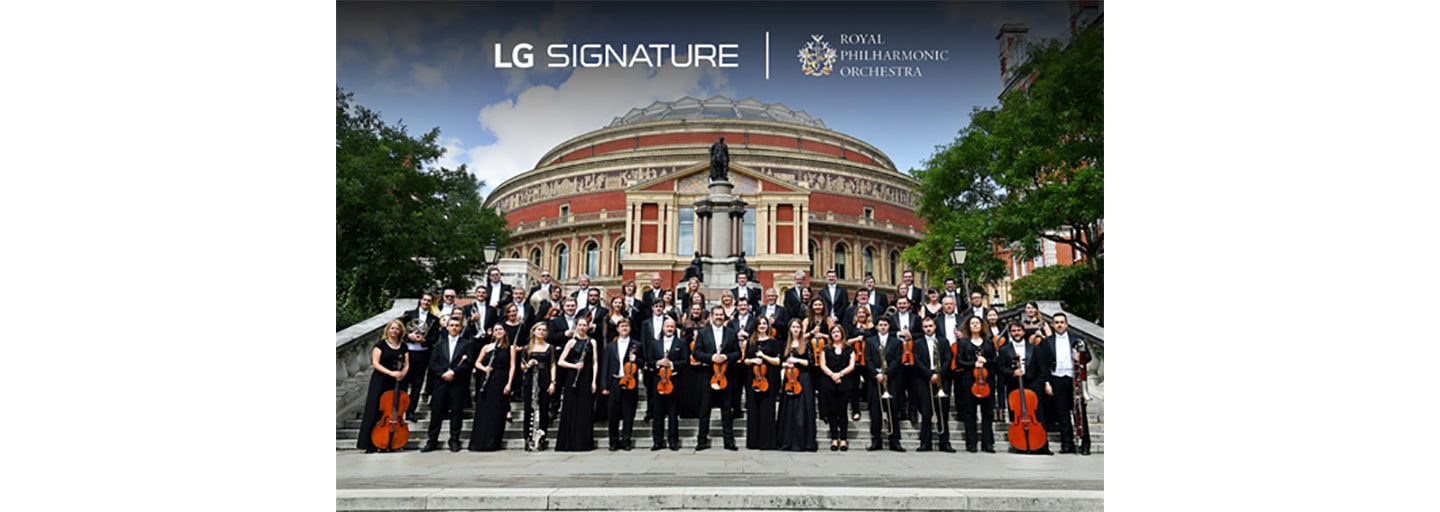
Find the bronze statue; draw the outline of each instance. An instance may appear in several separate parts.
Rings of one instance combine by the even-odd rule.
[[[717,143],[713,144],[710,148],[710,179],[713,181],[728,181],[728,167],[730,159],[727,146],[724,141],[723,135]]]

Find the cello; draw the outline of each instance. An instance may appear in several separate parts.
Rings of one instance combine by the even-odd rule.
[[[1018,377],[1019,383],[1018,388],[1010,393],[1008,400],[1008,404],[1014,416],[1007,433],[1007,439],[1011,446],[1029,452],[1037,451],[1044,448],[1047,442],[1047,436],[1042,426],[1035,417],[1035,410],[1038,405],[1038,394],[1024,386],[1023,376],[1023,362],[1020,357],[1015,357],[1016,365],[1022,369],[1022,374]]]
[[[391,450],[403,449],[409,439],[409,431],[404,415],[409,408],[410,398],[408,394],[400,390],[401,384],[400,379],[396,379],[395,389],[386,391],[381,395],[378,406],[382,416],[371,431],[371,440],[376,449]],[[403,359],[396,359],[394,370],[398,372],[404,365]]]

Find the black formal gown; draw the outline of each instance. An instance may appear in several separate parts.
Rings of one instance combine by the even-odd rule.
[[[787,451],[817,451],[815,391],[810,375],[812,368],[808,366],[797,366],[799,373],[797,377],[803,391],[797,395],[791,395],[783,391],[784,379],[780,382],[782,389],[778,392],[779,404],[777,427],[778,448]],[[814,361],[808,352],[803,357],[813,365]]]
[[[506,425],[505,418],[508,402],[504,393],[510,362],[509,349],[495,349],[484,357],[491,360],[492,372],[487,375],[477,370],[477,375],[486,380],[483,392],[477,395],[476,400],[474,418],[468,449],[472,451],[497,451],[504,448],[503,438]]]
[[[749,370],[743,383],[747,394],[746,411],[747,415],[746,440],[746,448],[754,450],[778,450],[778,439],[776,431],[776,396],[781,393],[778,367],[767,363],[763,366],[764,375],[770,387],[764,393],[755,391],[752,383],[754,379],[753,367],[746,365]],[[776,339],[772,338],[759,341],[751,346],[746,358],[754,358],[757,351],[762,351],[769,356],[776,356],[781,352],[782,344]]]
[[[846,404],[855,391],[855,372],[843,376],[838,383],[820,371],[820,417],[829,424],[831,439],[848,440],[848,420],[846,416]],[[854,351],[850,346],[842,346],[841,352],[837,354],[833,346],[825,346],[822,363],[832,372],[842,371],[848,366]]]
[[[522,374],[523,386],[522,393],[525,405],[523,425],[527,451],[543,449],[542,439],[550,435],[551,424],[555,416],[553,405],[558,405],[558,400],[547,392],[551,381],[550,374],[554,351],[553,347],[538,352],[526,351],[527,357],[536,362]]]
[[[557,386],[563,395],[563,401],[560,412],[558,432],[556,438],[556,451],[590,451],[594,449],[593,417],[594,395],[591,385],[595,364],[592,357],[597,349],[592,339],[581,340],[577,338],[569,341],[575,345],[571,350],[567,361],[573,364],[584,360],[585,366],[579,373],[578,384],[572,385],[577,382],[575,370],[568,370],[557,375],[561,379]],[[580,343],[586,343],[589,347],[581,354]]]
[[[686,369],[680,372],[675,392],[677,409],[679,418],[699,418],[699,401],[702,390],[708,390],[708,383],[701,385],[703,365],[690,365],[688,360],[676,362]],[[680,332],[682,341],[687,344],[687,353],[693,354],[693,345],[689,345],[697,329],[686,328]]]
[[[375,425],[381,417],[381,413],[378,408],[380,398],[384,391],[396,390],[396,379],[373,369],[363,408],[362,421],[358,439],[357,448],[364,450],[370,450],[376,448],[371,439],[371,433]],[[408,350],[403,341],[398,349],[391,349],[382,338],[374,347],[381,350],[380,364],[386,368],[395,369],[398,361],[402,360]]]

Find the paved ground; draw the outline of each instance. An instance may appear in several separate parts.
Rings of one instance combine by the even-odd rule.
[[[604,448],[588,453],[525,452],[517,450],[487,453],[437,451],[367,454],[354,451],[336,452],[336,489],[510,488],[724,487],[836,487],[1049,490],[1104,490],[1104,454],[1081,456],[1071,455],[1035,456],[1010,454],[928,453],[851,450],[842,452],[799,453],[743,450],[732,452],[720,449],[718,439],[712,449],[698,453],[689,448],[675,452],[643,450],[610,452]]]

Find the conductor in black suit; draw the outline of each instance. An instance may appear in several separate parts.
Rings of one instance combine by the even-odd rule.
[[[430,401],[431,417],[427,433],[427,441],[421,451],[426,452],[437,450],[438,438],[443,420],[449,419],[449,435],[448,446],[451,452],[460,452],[461,446],[459,439],[465,408],[469,401],[468,394],[471,370],[475,366],[469,354],[472,339],[462,336],[461,319],[452,317],[446,322],[447,335],[440,338],[431,351],[428,370],[433,388]]]
[[[728,397],[729,389],[716,390],[710,387],[710,382],[715,374],[716,364],[738,362],[741,356],[739,349],[737,332],[725,327],[725,312],[723,307],[715,306],[711,314],[711,325],[700,328],[695,346],[695,359],[710,364],[702,364],[700,368],[702,389],[699,401],[699,426],[696,451],[704,450],[710,448],[709,427],[712,406],[718,405],[721,409],[724,448],[728,450],[738,450],[734,437],[733,413]],[[740,385],[731,381],[730,385]]]

